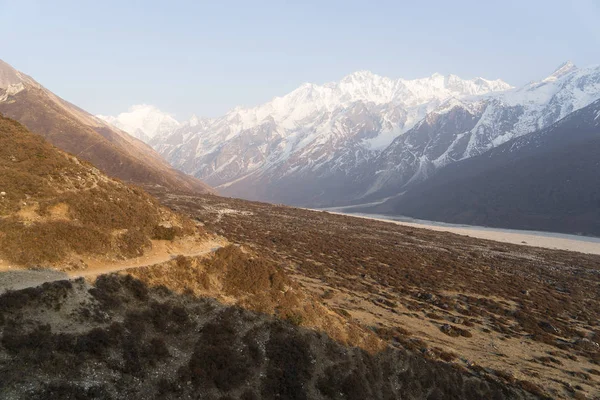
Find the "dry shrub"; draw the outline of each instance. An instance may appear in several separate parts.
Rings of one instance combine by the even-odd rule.
[[[452,337],[458,337],[460,336],[470,338],[468,337],[472,337],[472,334],[468,331],[466,330],[453,325],[447,324],[445,324],[440,327],[441,331],[445,334]]]
[[[345,318],[351,318],[351,314],[346,310],[342,308],[334,308],[333,311],[334,311],[340,315]]]
[[[426,313],[426,317],[427,317],[431,319],[439,321],[445,319],[439,315],[435,313]]]
[[[533,394],[542,398],[548,398],[548,397],[543,389],[537,385],[529,381],[526,381],[522,380],[518,382],[521,388]]]
[[[163,286],[176,292],[220,298],[234,299],[236,304],[246,309],[270,315],[274,315],[293,324],[312,328],[323,331],[338,342],[355,346],[359,346],[372,352],[380,350],[384,345],[376,336],[321,305],[319,301],[303,291],[287,274],[284,269],[268,259],[248,253],[234,245],[229,245],[214,252],[211,256],[202,259],[181,257],[164,264],[130,270],[128,273],[150,286]]]
[[[94,328],[86,334],[77,338],[75,349],[75,353],[86,353],[98,357],[102,356],[110,345],[114,344],[114,337],[111,337],[107,330],[100,328]]]
[[[34,400],[59,399],[87,399],[108,400],[112,400],[115,398],[104,387],[96,385],[91,385],[86,387],[82,387],[72,383],[62,382],[64,383],[54,383],[46,385],[30,397]]]
[[[14,121],[0,117],[0,192],[6,192],[0,198],[0,216],[7,216],[0,223],[0,253],[12,262],[27,265],[47,263],[57,263],[73,253],[81,255],[85,254],[132,257],[141,255],[150,244],[149,240],[157,227],[165,219],[175,222],[182,227],[173,228],[175,235],[187,234],[194,230],[194,224],[186,218],[181,218],[159,205],[157,201],[141,190],[105,176],[89,164],[58,150]],[[35,223],[24,223],[16,213],[24,207],[32,207]],[[52,220],[52,211],[59,205],[68,210],[60,220]],[[113,236],[114,232],[128,230],[124,234]]]
[[[182,268],[186,269],[191,267],[191,262],[189,258],[182,255],[178,255],[175,259],[175,260],[177,267],[178,268]]]
[[[259,396],[249,389],[247,389],[247,390],[243,392],[240,398],[240,400],[259,400],[260,398]]]
[[[441,349],[434,349],[435,352],[438,357],[442,360],[447,362],[451,362],[457,359],[458,357],[459,356],[455,353],[450,351],[445,351]]]
[[[495,373],[496,375],[505,381],[511,384],[515,383],[516,379],[513,373],[510,371],[496,370]]]
[[[151,248],[152,244],[147,235],[142,231],[135,229],[128,229],[126,232],[118,236],[116,245],[119,251],[119,253],[128,258],[138,257],[144,254],[145,249]]]
[[[164,338],[160,337],[157,337],[150,340],[148,344],[148,349],[147,351],[148,355],[153,357],[157,360],[162,360],[170,357],[170,353],[167,346]]]
[[[181,293],[189,293],[195,295],[207,294],[207,292],[210,288],[210,279],[205,272],[203,267],[199,265],[197,259],[183,256],[179,256],[174,260],[153,266],[137,268],[128,271],[128,274],[138,279],[149,286],[163,286],[174,292]]]
[[[44,184],[49,177],[58,178],[61,174],[79,172],[77,168],[61,153],[45,142],[41,137],[31,134],[20,124],[13,120],[0,116],[0,171],[0,191],[7,192],[0,201],[0,215],[16,211],[20,208],[22,202],[26,197],[39,195],[44,196],[52,195],[55,190]]]
[[[66,193],[53,201],[44,203],[44,209],[59,203],[67,203],[71,217],[87,224],[108,230],[112,230],[136,228],[151,231],[160,221],[160,209],[157,202],[142,192],[136,191],[122,184],[118,184],[114,181],[98,182],[97,187],[89,190]]]
[[[111,249],[111,237],[106,233],[92,227],[82,227],[65,221],[39,222],[27,225],[13,219],[0,220],[0,231],[4,234],[0,235],[0,247],[5,257],[12,262],[24,265],[33,265],[48,262],[58,262],[72,252],[79,254],[103,254]]]
[[[298,326],[302,325],[304,318],[302,314],[298,313],[290,313],[285,316],[285,320],[286,320],[292,324]]]
[[[160,225],[153,227],[152,234],[152,239],[159,240],[167,240],[171,241],[181,234],[180,228],[176,227],[170,227]]]
[[[541,356],[534,358],[536,359],[543,363],[553,363],[558,365],[562,365],[562,362],[556,358],[555,357],[547,356]]]
[[[243,252],[238,246],[230,245],[219,249],[205,263],[208,272],[212,274],[223,274],[223,288],[225,293],[236,296],[249,293],[255,294],[273,290],[278,291],[284,290],[286,286],[290,284],[290,281],[283,270],[264,258],[260,257],[255,257]]]
[[[246,347],[238,346],[238,339],[235,327],[227,319],[219,324],[213,322],[202,327],[201,337],[196,344],[194,352],[191,357],[188,366],[193,384],[198,387],[215,387],[222,390],[227,391],[241,386],[251,373],[251,361]]]
[[[266,347],[267,356],[270,361],[267,368],[267,376],[263,383],[261,390],[263,398],[307,399],[306,395],[303,389],[308,383],[312,374],[313,366],[311,360],[310,347],[307,338],[297,335],[290,337],[282,326],[275,325],[272,329],[269,341]]]

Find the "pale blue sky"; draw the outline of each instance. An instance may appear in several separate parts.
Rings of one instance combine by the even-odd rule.
[[[351,72],[366,69],[385,76],[411,78],[427,76],[434,72],[453,73],[465,78],[480,76],[492,79],[501,78],[516,86],[542,77],[568,58],[582,66],[600,63],[600,0],[545,1],[529,0],[493,2],[483,1],[312,1],[138,1],[0,0],[0,58],[32,76],[57,94],[93,113],[115,114],[139,103],[153,104],[183,120],[194,113],[202,116],[216,116],[237,105],[256,105],[292,90],[304,82],[322,83],[339,79]]]

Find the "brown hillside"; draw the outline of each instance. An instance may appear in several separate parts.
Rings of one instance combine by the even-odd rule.
[[[60,148],[92,163],[108,175],[127,181],[150,186],[159,185],[172,190],[201,193],[213,191],[209,187],[196,179],[172,168],[153,150],[144,143],[105,123],[83,110],[53,94],[30,77],[15,70],[9,65],[0,60],[0,113],[24,124],[29,130],[44,137],[51,143]]]
[[[599,369],[600,361],[600,298],[599,294],[600,256],[516,245],[347,216],[215,196],[188,197],[169,193],[156,193],[159,199],[176,210],[204,223],[205,228],[225,236],[231,243],[238,244],[285,268],[287,274],[298,282],[303,290],[321,298],[325,307],[335,310],[370,329],[395,347],[417,351],[429,358],[449,363],[490,380],[497,380],[554,398],[598,398],[600,391]]]
[[[162,237],[168,228],[174,233],[193,230],[191,222],[181,218],[161,207],[149,196],[139,189],[133,188],[106,176],[93,166],[59,150],[48,143],[42,138],[29,132],[18,122],[0,116],[0,257],[13,263],[24,265],[42,265],[67,262],[75,255],[98,255],[123,258],[138,256],[151,246],[151,239]]]
[[[533,399],[537,397],[519,389],[464,373],[444,363],[426,359],[420,354],[389,348],[373,355],[355,347],[346,347],[325,335],[270,316],[217,302],[213,299],[179,294],[164,287],[149,287],[130,276],[106,275],[98,278],[92,287],[83,280],[47,283],[40,287],[0,294],[0,399],[208,399],[322,400],[335,399],[361,400],[368,399]]]

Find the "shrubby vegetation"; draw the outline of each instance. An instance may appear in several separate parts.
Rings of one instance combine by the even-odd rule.
[[[153,287],[163,286],[179,293],[198,296],[209,296],[229,302],[234,301],[236,305],[252,311],[275,316],[297,326],[309,327],[325,332],[332,338],[343,344],[360,347],[372,353],[381,350],[385,344],[371,332],[361,327],[346,316],[340,315],[323,306],[319,300],[304,291],[288,274],[284,267],[254,253],[249,249],[230,245],[219,249],[206,258],[192,258],[180,256],[171,262],[149,267],[138,268],[129,272],[132,276]]]
[[[139,189],[108,178],[92,166],[56,149],[39,136],[32,134],[16,122],[0,116],[0,255],[14,263],[31,266],[62,261],[72,254],[83,255],[91,254],[121,257],[137,257],[151,246],[150,239],[161,239],[172,240],[176,237],[192,233],[197,228],[188,219],[178,217],[162,207],[152,198]]]
[[[225,306],[213,300],[174,293],[163,287],[150,288],[130,276],[109,275],[99,278],[96,285],[90,288],[84,281],[49,283],[40,288],[6,293],[0,296],[0,398],[135,399],[159,398],[176,399],[196,398],[199,392],[207,399],[296,399],[473,398],[531,398],[524,392],[457,371],[445,364],[426,360],[419,355],[389,348],[374,355],[355,347],[344,347],[324,334],[298,327],[290,323],[237,307]]]
[[[205,227],[226,236],[232,242],[241,244],[295,274],[310,278],[317,296],[341,316],[363,318],[379,336],[394,346],[419,352],[428,358],[454,363],[454,367],[540,392],[539,388],[557,397],[597,393],[595,377],[588,381],[579,372],[586,373],[600,362],[600,300],[597,289],[600,260],[598,256],[505,244],[328,213],[211,196],[186,196],[154,192],[165,204],[204,223]],[[476,363],[463,350],[473,353],[482,341],[505,347],[512,343],[533,343],[519,355],[508,355],[499,350],[477,355]],[[570,374],[566,367],[555,363],[531,363],[530,359],[550,351],[566,365],[576,360],[580,365],[571,367],[578,374]],[[431,334],[395,323],[399,316],[413,325],[434,328],[435,344],[431,343]],[[529,384],[510,379],[496,371],[500,364],[504,370],[515,369],[523,381],[532,380]],[[219,213],[220,209],[237,210],[226,214]],[[441,342],[445,347],[440,352],[435,349]]]

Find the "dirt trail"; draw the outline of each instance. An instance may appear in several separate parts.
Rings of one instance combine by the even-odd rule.
[[[104,274],[163,263],[179,255],[191,257],[203,255],[215,251],[226,244],[226,240],[219,238],[214,238],[201,242],[189,240],[174,243],[166,241],[153,241],[153,248],[143,256],[131,259],[115,261],[100,260],[89,257],[81,257],[88,267],[82,270],[61,271],[49,269],[45,270],[30,270],[20,267],[11,265],[4,261],[0,261],[0,293],[9,290],[18,290],[38,286],[47,282],[84,277],[88,278]]]
[[[212,239],[204,242],[186,241],[174,243],[167,241],[153,241],[153,249],[140,257],[131,259],[116,261],[110,263],[100,260],[84,256],[83,260],[88,266],[86,269],[69,271],[67,273],[70,278],[88,277],[140,267],[158,264],[169,260],[179,255],[193,257],[209,253],[216,250],[224,245],[226,241],[222,239]]]

